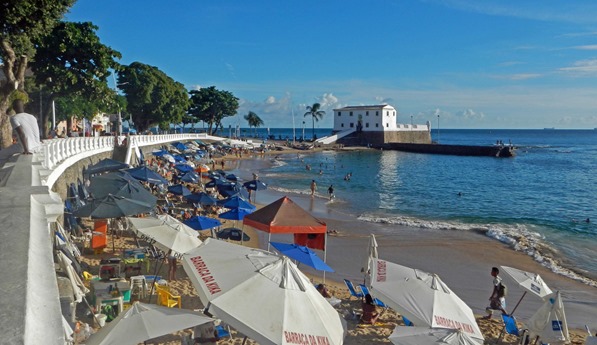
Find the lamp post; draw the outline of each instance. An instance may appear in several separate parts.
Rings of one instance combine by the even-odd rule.
[[[439,123],[440,117],[439,113],[437,116],[438,125],[437,128],[437,142],[439,145],[440,139],[440,125]]]
[[[413,126],[413,115],[410,116],[411,120],[411,129]]]
[[[303,124],[302,131],[302,139],[304,142],[305,138],[305,121],[303,121],[302,124]]]

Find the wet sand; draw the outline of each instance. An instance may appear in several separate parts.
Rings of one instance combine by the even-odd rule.
[[[377,237],[379,246],[378,250],[380,258],[407,266],[436,273],[471,307],[476,314],[484,314],[492,288],[490,272],[492,266],[509,266],[532,272],[538,272],[552,289],[562,291],[569,327],[583,329],[585,325],[597,331],[597,289],[557,274],[533,260],[530,256],[513,250],[509,246],[482,234],[469,231],[435,230],[365,222],[357,219],[358,215],[345,214],[338,210],[328,207],[328,200],[320,194],[313,199],[306,195],[287,195],[296,203],[327,223],[329,229],[337,230],[339,235],[329,235],[327,261],[337,271],[325,277],[338,282],[345,278],[355,281],[363,281],[363,276],[360,271],[364,263],[369,234],[373,232]],[[230,162],[230,167],[242,178],[251,179],[251,174],[269,166],[272,155],[253,159]],[[514,314],[524,323],[542,304],[538,297],[527,294]],[[505,274],[501,274],[508,286],[508,311],[512,310],[524,292]],[[258,193],[256,202],[265,206],[285,195],[269,189]],[[268,237],[266,233],[258,232],[261,248],[267,248]],[[272,236],[272,241],[291,241],[291,236]],[[301,265],[300,269],[317,277],[322,274]],[[308,190],[307,183],[304,191]]]

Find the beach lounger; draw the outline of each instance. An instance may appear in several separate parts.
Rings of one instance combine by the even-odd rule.
[[[361,292],[357,292],[352,282],[346,279],[344,279],[344,281],[352,297],[353,296],[359,298],[363,298],[364,296],[365,295]]]
[[[376,298],[373,298],[373,303],[377,306],[385,308],[388,308],[388,306],[380,300]],[[359,286],[364,295],[369,294],[370,294],[369,290],[368,289],[364,284],[360,284]]]

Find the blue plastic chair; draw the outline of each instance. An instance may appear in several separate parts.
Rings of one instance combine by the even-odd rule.
[[[214,328],[216,329],[218,338],[221,339],[225,337],[229,337],[232,338],[232,337],[229,331],[221,325],[219,325]]]
[[[344,281],[352,297],[353,296],[359,298],[365,297],[363,296],[365,295],[361,292],[357,292],[352,282],[346,279],[344,279]]]
[[[373,303],[377,306],[385,308],[388,308],[387,305],[380,300],[376,298],[373,298]],[[369,290],[368,289],[364,284],[360,284],[359,286],[364,295],[370,294]]]
[[[516,323],[516,319],[512,316],[506,314],[502,314],[502,319],[504,323],[506,333],[517,336],[521,335],[520,334],[520,332],[518,328]]]

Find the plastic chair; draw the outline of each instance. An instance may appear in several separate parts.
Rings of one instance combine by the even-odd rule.
[[[352,282],[346,279],[344,279],[344,281],[350,293],[350,295],[355,297],[360,298],[364,297],[364,294],[361,292],[357,292]]]
[[[147,281],[145,276],[141,275],[142,276],[132,276],[130,279],[130,284],[131,296],[135,296],[139,299],[142,299],[146,297],[148,289],[147,285]]]
[[[388,306],[380,300],[376,298],[373,298],[373,303],[377,306],[385,308],[388,308]],[[364,295],[370,294],[369,290],[368,289],[364,284],[360,284],[359,286]]]
[[[228,338],[232,339],[232,336],[229,330],[229,329],[224,328],[222,325],[219,325],[214,328],[216,329],[218,338],[221,339],[225,337],[230,337]]]
[[[510,334],[515,336],[519,338],[517,343],[523,345],[528,344],[530,340],[529,337],[528,330],[524,329],[525,330],[520,330],[517,325],[515,317],[507,314],[502,314],[502,319],[504,323],[504,327],[500,333],[497,343],[500,343],[504,333]]]
[[[177,296],[173,295],[162,287],[156,284],[156,291],[158,296],[157,300],[157,304],[160,305],[166,306],[170,308],[176,307],[181,308],[182,301],[181,300],[181,296]]]

